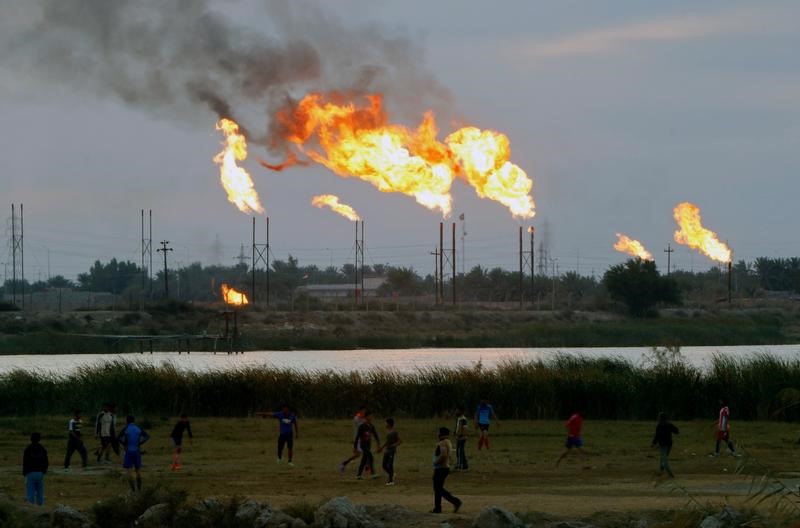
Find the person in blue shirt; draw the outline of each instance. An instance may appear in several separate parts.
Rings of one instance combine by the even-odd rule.
[[[140,470],[142,465],[141,450],[141,445],[149,440],[150,436],[135,423],[135,417],[129,414],[126,420],[127,424],[118,437],[118,441],[122,446],[124,451],[123,468],[126,469],[130,485],[133,492],[141,491],[142,487],[142,483]],[[132,470],[135,471],[136,476],[134,481]]]
[[[280,412],[268,413],[257,413],[264,417],[271,416],[279,421],[279,433],[277,451],[278,456],[277,460],[277,464],[281,464],[284,447],[287,447],[288,461],[288,465],[293,468],[293,453],[294,439],[298,438],[299,434],[296,413],[291,410],[288,404],[283,404]]]
[[[495,413],[493,406],[488,403],[487,399],[483,398],[480,402],[476,410],[474,422],[479,432],[478,450],[485,446],[489,450],[489,428],[491,419],[494,418],[499,426],[499,419]]]

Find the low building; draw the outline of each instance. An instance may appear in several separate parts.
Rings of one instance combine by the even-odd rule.
[[[354,283],[344,283],[342,284],[311,284],[298,287],[297,294],[306,294],[311,297],[332,299],[339,298],[352,298],[358,291],[358,295],[362,295],[360,287],[356,290]],[[363,297],[378,297],[378,290],[386,281],[385,277],[364,278],[363,290]]]

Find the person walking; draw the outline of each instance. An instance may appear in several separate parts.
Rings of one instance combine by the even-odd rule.
[[[362,453],[360,447],[357,442],[356,442],[350,456],[339,464],[339,469],[340,475],[344,476],[348,464],[360,457]],[[363,422],[367,409],[367,408],[364,404],[357,409],[353,419],[353,434],[350,438],[358,436],[358,429]]]
[[[434,501],[434,508],[431,513],[442,513],[442,499],[446,500],[452,504],[454,508],[454,513],[457,513],[462,505],[462,501],[453,495],[444,488],[445,482],[449,474],[450,463],[450,459],[452,455],[452,445],[449,439],[450,433],[449,428],[443,427],[439,429],[438,440],[434,451],[433,460],[433,479]]]
[[[371,450],[372,440],[379,444],[379,437],[376,429],[372,422],[372,412],[366,411],[364,417],[364,421],[359,427],[354,442],[354,450],[360,449],[362,453],[361,460],[356,477],[359,481],[363,479],[362,475],[365,469],[369,468],[373,479],[378,477],[374,470],[374,458]]]
[[[392,417],[385,420],[386,426],[386,443],[378,448],[379,453],[385,449],[382,462],[382,468],[387,474],[388,479],[385,485],[390,486],[395,484],[394,477],[394,465],[397,449],[402,442],[395,428],[395,421]]]
[[[669,421],[665,412],[660,412],[658,418],[658,423],[656,427],[654,436],[651,444],[652,448],[658,446],[660,451],[659,470],[660,475],[666,472],[669,478],[675,478],[669,464],[669,457],[673,442],[672,434],[679,434],[678,428]]]
[[[573,448],[577,450],[584,462],[587,457],[583,449],[582,427],[584,420],[584,416],[582,411],[577,411],[564,423],[567,430],[567,436],[564,450],[556,461],[556,467],[558,467],[563,459],[570,453]],[[588,466],[584,466],[584,469],[588,469]]]
[[[68,421],[68,440],[67,449],[64,462],[64,471],[68,473],[72,455],[77,451],[81,458],[83,468],[87,467],[88,463],[88,454],[82,438],[82,425],[81,410],[75,410],[73,418]]]
[[[468,420],[462,407],[456,410],[456,426],[455,430],[456,440],[456,471],[468,471],[469,468],[466,454],[466,446],[468,438]]]
[[[256,413],[264,417],[268,416],[279,420],[279,432],[277,448],[277,464],[282,464],[284,447],[287,447],[288,463],[289,467],[294,467],[293,460],[293,452],[294,440],[299,437],[299,433],[296,413],[292,410],[288,404],[282,404],[281,411],[275,412]]]
[[[183,437],[184,433],[188,435],[189,441],[192,442],[193,438],[193,434],[191,429],[191,425],[187,414],[183,413],[179,416],[179,421],[176,423],[171,432],[170,437],[173,448],[171,470],[176,471],[182,468],[181,460]]]
[[[111,411],[111,404],[105,403],[96,418],[95,427],[95,436],[101,443],[95,452],[96,458],[96,462],[99,463],[104,459],[106,464],[110,463],[110,455],[113,445],[113,439],[115,435],[115,416]]]
[[[489,431],[490,423],[492,418],[496,420],[499,427],[499,420],[494,410],[493,406],[488,403],[487,399],[483,398],[480,402],[476,410],[474,419],[476,428],[479,430],[479,436],[478,447],[479,451],[483,447],[489,448]]]
[[[23,473],[26,483],[26,497],[28,502],[40,506],[44,504],[44,477],[48,470],[49,462],[47,450],[41,444],[41,435],[38,431],[31,434],[30,443],[23,452]]]
[[[127,473],[128,481],[133,492],[141,491],[142,487],[141,470],[142,465],[141,446],[150,439],[149,435],[135,423],[135,417],[129,414],[126,419],[126,425],[121,432],[118,439],[124,451],[123,466]],[[135,482],[134,479],[134,471],[135,473]]]
[[[720,447],[722,442],[725,442],[731,455],[732,456],[737,457],[742,456],[736,452],[734,445],[730,438],[730,412],[726,398],[720,398],[719,401],[720,409],[716,426],[716,440],[714,453],[713,453],[708,456],[714,458],[719,457]]]

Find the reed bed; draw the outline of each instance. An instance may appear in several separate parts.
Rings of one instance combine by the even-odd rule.
[[[501,418],[528,419],[559,419],[580,408],[593,419],[652,420],[661,410],[680,420],[714,417],[720,396],[728,397],[736,419],[757,420],[797,420],[800,416],[800,360],[782,360],[765,354],[738,360],[717,355],[707,369],[696,368],[680,360],[665,360],[640,366],[618,358],[591,358],[583,356],[558,356],[550,360],[525,362],[509,361],[490,369],[479,366],[456,368],[424,368],[410,374],[381,369],[359,372],[280,370],[267,367],[199,372],[183,371],[170,364],[154,366],[134,361],[115,361],[81,369],[67,376],[16,370],[0,377],[0,415],[15,416],[68,414],[75,408],[93,411],[106,401],[116,402],[120,412],[152,416],[171,416],[183,411],[196,416],[245,416],[262,409],[273,409],[287,401],[306,417],[339,418],[348,416],[362,402],[383,416],[393,415],[423,418],[446,415],[461,404],[470,412],[483,396],[492,402]]]

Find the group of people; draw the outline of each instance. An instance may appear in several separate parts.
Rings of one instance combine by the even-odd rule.
[[[360,406],[353,419],[353,437],[352,452],[339,465],[340,474],[344,476],[348,464],[360,458],[356,478],[362,481],[367,474],[373,479],[379,477],[374,467],[373,443],[383,456],[381,466],[387,477],[386,486],[395,485],[395,460],[402,441],[393,418],[385,418],[385,441],[381,443],[379,434],[373,422],[373,413],[365,406]],[[142,463],[141,446],[151,438],[137,423],[134,416],[128,414],[125,427],[117,434],[114,404],[105,404],[95,420],[95,435],[99,441],[95,454],[98,463],[110,463],[110,452],[119,453],[120,446],[123,451],[123,463],[132,492],[140,491],[142,487],[141,472]],[[450,428],[440,426],[432,457],[434,501],[433,514],[442,512],[442,500],[450,501],[456,513],[463,502],[444,488],[453,459],[456,471],[469,471],[466,449],[470,423],[462,407],[455,411],[455,450],[450,439]],[[41,433],[34,432],[23,455],[23,474],[26,478],[27,501],[41,505],[44,501],[44,477],[49,465],[47,450],[41,445]],[[277,463],[282,464],[285,449],[289,466],[293,466],[294,442],[299,436],[297,413],[287,404],[283,404],[280,411],[254,413],[259,416],[278,420]],[[679,434],[678,428],[670,422],[666,414],[661,412],[651,445],[660,449],[659,472],[673,478],[669,457],[673,442],[673,435]],[[585,414],[578,409],[565,423],[567,433],[564,449],[556,461],[556,466],[574,450],[585,460],[582,431]],[[85,468],[88,457],[82,434],[82,419],[80,411],[76,411],[67,426],[68,436],[64,470],[69,471],[71,458],[76,451],[79,455]],[[490,448],[489,432],[492,419],[499,426],[499,420],[492,405],[484,398],[476,408],[473,423],[478,432],[478,450]],[[708,456],[718,457],[723,442],[733,456],[739,456],[730,437],[730,412],[726,400],[722,397],[716,428],[715,451]],[[186,414],[182,414],[169,435],[173,450],[171,468],[174,472],[180,469],[183,437],[193,438],[190,422]]]

